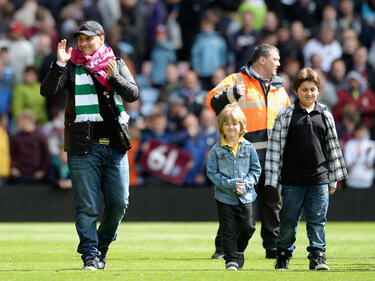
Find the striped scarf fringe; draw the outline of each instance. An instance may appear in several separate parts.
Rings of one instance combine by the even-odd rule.
[[[85,70],[82,65],[76,65],[75,78],[75,106],[76,116],[75,123],[82,122],[92,121],[93,122],[99,122],[104,121],[99,111],[99,105],[98,98],[95,87],[94,83],[88,71]],[[119,124],[128,124],[129,117],[125,112],[123,103],[121,97],[114,91],[114,100],[119,113],[118,120]]]

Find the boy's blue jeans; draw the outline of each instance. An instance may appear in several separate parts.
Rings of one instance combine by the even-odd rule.
[[[122,219],[128,204],[129,186],[129,167],[127,155],[114,146],[107,146],[97,143],[93,143],[91,153],[84,155],[78,155],[68,154],[68,161],[76,206],[76,227],[80,240],[79,246],[77,251],[82,254],[82,259],[91,256],[100,257],[100,253],[97,248],[98,243],[106,247],[116,238],[116,231]],[[97,231],[97,222],[99,214],[98,202],[101,190],[104,198],[104,210],[100,226]]]
[[[292,256],[295,246],[297,228],[302,212],[303,207],[305,211],[307,235],[310,243],[307,250],[310,254],[316,250],[325,252],[326,241],[325,240],[325,228],[326,218],[329,202],[328,184],[322,184],[324,185],[308,186],[282,186],[282,207],[280,213],[280,230],[279,235],[276,241],[278,252],[286,252],[287,256]]]

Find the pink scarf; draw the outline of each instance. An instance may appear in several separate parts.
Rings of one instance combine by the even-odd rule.
[[[75,64],[82,64],[84,68],[90,72],[107,90],[107,91],[111,90],[111,85],[109,85],[107,79],[106,81],[107,75],[107,64],[109,59],[114,59],[115,57],[111,47],[107,47],[103,44],[92,56],[84,54],[79,51],[78,47],[74,48],[72,52],[70,60]]]

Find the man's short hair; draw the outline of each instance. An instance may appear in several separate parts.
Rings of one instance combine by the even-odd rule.
[[[263,57],[268,58],[271,54],[271,52],[275,52],[279,55],[279,51],[275,46],[265,43],[258,45],[254,50],[253,54],[248,64],[249,65],[259,60],[260,57]]]

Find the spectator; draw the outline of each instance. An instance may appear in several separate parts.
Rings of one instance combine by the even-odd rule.
[[[181,0],[179,4],[179,10],[177,19],[181,27],[182,31],[182,48],[179,53],[179,60],[191,61],[190,54],[191,56],[191,51],[194,40],[199,32],[200,28],[200,21],[204,15],[206,10],[206,2],[199,0]]]
[[[182,124],[183,120],[188,113],[188,108],[186,103],[184,99],[178,95],[174,95],[170,94],[172,95],[168,98],[167,105],[167,129],[170,133],[171,132],[179,131],[183,129],[183,125]]]
[[[338,97],[338,101],[337,105],[333,108],[332,113],[335,119],[336,120],[340,120],[342,112],[343,106],[350,103],[355,105],[360,110],[362,117],[363,121],[371,128],[372,124],[372,118],[375,113],[375,94],[367,87],[366,82],[358,71],[352,71],[347,74],[346,79],[346,85],[341,89],[337,93]]]
[[[337,131],[340,144],[340,145],[343,151],[348,140],[355,138],[354,137],[354,131],[357,124],[359,123],[360,119],[360,113],[357,107],[353,104],[347,104],[342,108],[341,120],[335,120],[337,124],[338,123],[337,127]]]
[[[337,97],[337,93],[336,88],[332,83],[328,81],[325,74],[321,71],[316,70],[319,76],[320,80],[320,88],[319,93],[317,99],[317,101],[327,106],[327,108],[331,111],[333,107],[335,107],[337,103],[338,98]]]
[[[64,138],[64,108],[54,108],[53,111],[52,115],[52,119],[44,124],[42,127],[42,131],[47,137],[49,150],[52,156],[54,157],[58,156],[60,152],[60,148],[63,144]]]
[[[219,84],[227,75],[226,71],[223,67],[219,67],[221,68],[216,69],[213,74],[211,80],[212,85],[215,86]]]
[[[206,146],[207,146],[209,150],[217,141],[219,137],[218,133],[217,132],[217,120],[216,115],[206,106],[202,108],[199,118],[199,122],[201,129],[203,135],[204,135]]]
[[[10,152],[9,142],[9,138],[7,130],[8,124],[8,117],[6,114],[0,113],[0,187],[6,183],[10,176],[11,161]]]
[[[346,187],[350,188],[361,189],[372,188],[375,174],[374,168],[375,158],[375,141],[369,139],[369,130],[366,124],[361,122],[357,124],[354,133],[355,137],[347,142],[344,153],[345,159],[346,164],[348,169],[348,177],[346,181]]]
[[[34,25],[35,21],[35,15],[37,11],[38,7],[38,3],[37,0],[24,0],[21,8],[17,9],[15,13],[14,14],[13,18],[25,27],[29,28]]]
[[[103,21],[103,25],[105,30],[109,30],[112,26],[114,26],[121,17],[121,11],[120,0],[98,0],[97,3],[98,10],[100,14]]]
[[[30,109],[36,116],[36,121],[41,125],[47,122],[48,118],[47,114],[46,101],[40,94],[40,88],[41,84],[38,80],[38,75],[35,66],[28,66],[25,70],[24,77],[24,81],[17,84],[14,88],[12,95],[12,103],[11,101],[12,114],[15,119],[26,109]]]
[[[305,29],[301,21],[296,20],[292,22],[290,26],[291,36],[299,43],[300,47],[304,47],[308,39],[306,38],[308,37],[307,34],[308,33]]]
[[[68,152],[64,151],[63,145],[61,145],[58,154],[54,156],[47,173],[47,178],[49,183],[51,184],[55,187],[62,189],[72,189],[72,183],[70,177],[70,173],[67,161],[67,153]]]
[[[201,32],[197,35],[191,50],[191,61],[192,69],[197,72],[201,81],[203,91],[204,90],[208,90],[212,87],[211,82],[211,77],[216,69],[222,66],[225,66],[227,62],[227,48],[225,40],[214,30],[215,26],[211,21],[204,17],[201,22]]]
[[[13,84],[14,74],[13,68],[8,64],[9,58],[9,53],[7,48],[3,47],[0,51],[0,114],[10,114],[11,97]]]
[[[332,62],[336,59],[341,57],[342,53],[342,49],[340,44],[334,37],[334,30],[331,26],[321,25],[318,37],[314,37],[308,40],[303,50],[304,56],[305,66],[311,66],[310,62],[311,56],[315,53],[320,55],[323,59],[322,64],[322,69],[324,72],[328,72],[331,66]]]
[[[310,67],[315,70],[322,71],[322,64],[323,60],[322,56],[318,53],[315,53],[311,55],[310,60]]]
[[[196,72],[192,70],[188,70],[185,74],[183,78],[183,84],[180,90],[171,93],[171,96],[177,96],[182,98],[189,111],[192,112],[198,116],[204,102],[206,92],[201,88],[199,79]]]
[[[280,53],[280,71],[284,71],[285,62],[290,59],[296,59],[300,61],[303,61],[303,55],[302,48],[298,41],[294,39],[291,35],[290,26],[289,28],[289,23],[282,23],[277,30],[278,38],[277,48],[279,49]]]
[[[179,72],[176,64],[170,63],[165,67],[165,71],[166,81],[162,87],[161,87],[159,96],[158,103],[166,104],[167,101],[169,96],[172,92],[176,92],[180,91],[182,85],[181,84]]]
[[[354,54],[356,50],[357,50],[359,46],[359,42],[356,34],[354,30],[353,29],[349,29],[349,30],[344,31],[341,37],[341,41],[343,49],[343,53],[341,57],[341,58],[345,63],[347,72],[353,70],[354,64]]]
[[[336,87],[336,91],[341,88],[344,87],[345,82],[346,68],[345,62],[341,59],[337,59],[332,62],[330,70],[327,76],[328,80],[329,81]]]
[[[155,43],[152,48],[150,58],[152,63],[151,74],[151,81],[153,86],[160,89],[166,82],[166,66],[171,63],[176,63],[176,54],[174,48],[172,44],[168,39],[167,29],[166,29],[165,25],[158,25],[155,30]]]
[[[11,140],[11,170],[12,182],[18,184],[39,184],[44,182],[47,170],[50,163],[50,155],[46,136],[41,131],[37,126],[35,114],[30,110],[26,109],[19,114],[17,118],[17,124],[19,131]]]
[[[354,29],[355,32],[358,36],[360,43],[368,48],[370,46],[372,39],[372,27],[367,25],[364,20],[359,13],[356,13],[354,5],[353,0],[340,0],[339,6],[339,10],[340,14],[338,21],[338,29],[341,34],[346,30],[350,29]]]
[[[229,38],[229,42],[230,50],[234,56],[235,67],[235,71],[237,71],[247,62],[249,53],[253,53],[254,49],[260,40],[260,34],[253,29],[254,21],[254,17],[251,11],[246,11],[242,13],[242,27],[235,33]]]
[[[4,39],[0,40],[0,47],[7,47],[9,51],[10,58],[9,62],[14,70],[15,76],[15,83],[21,82],[23,77],[24,71],[27,66],[33,65],[34,61],[34,50],[30,42],[25,39],[23,35],[24,27],[18,22],[14,21],[9,24],[8,31],[8,37]]]
[[[187,151],[192,155],[192,165],[189,171],[185,180],[185,184],[191,186],[202,186],[207,184],[205,170],[206,163],[208,151],[208,146],[206,145],[206,141],[205,136],[202,131],[199,125],[199,120],[196,115],[190,113],[185,117],[183,121],[183,125],[188,135],[184,141],[183,148]]]
[[[355,50],[353,57],[353,69],[360,73],[362,77],[366,80],[368,88],[369,87],[374,93],[375,89],[375,71],[374,67],[371,66],[368,61],[368,51],[366,47],[365,46],[361,46]]]
[[[153,45],[155,42],[155,31],[156,27],[162,24],[165,24],[167,17],[167,11],[163,0],[143,0],[143,11],[145,11],[144,17],[145,29],[145,36],[146,36],[144,44],[146,44],[146,58],[148,58]]]

